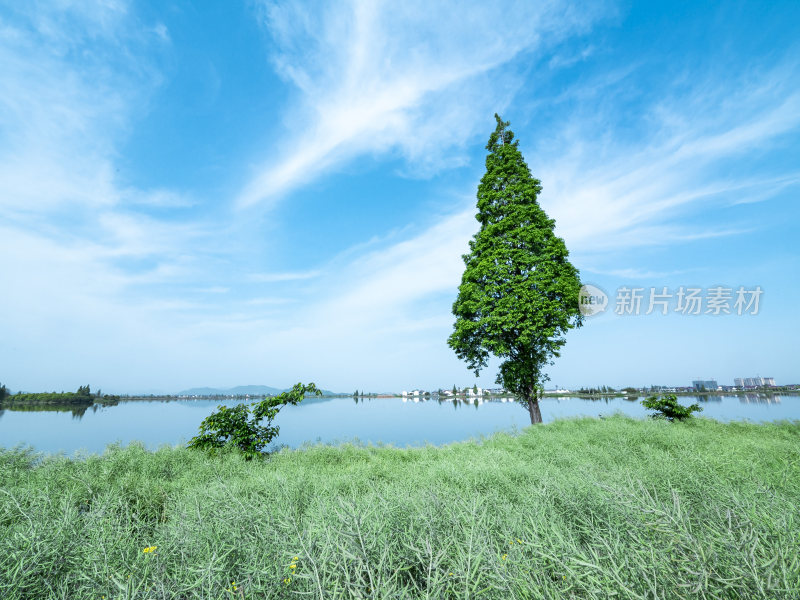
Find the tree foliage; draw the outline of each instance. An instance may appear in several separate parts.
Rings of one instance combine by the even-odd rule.
[[[666,395],[662,397],[651,396],[641,402],[645,408],[656,411],[651,417],[658,419],[665,419],[671,422],[677,420],[681,421],[691,418],[693,412],[702,412],[702,407],[696,403],[690,406],[686,407],[678,403],[676,395]]]
[[[19,392],[12,396],[6,393],[7,397],[6,402],[12,403],[17,406],[24,405],[60,405],[64,406],[77,405],[89,406],[95,403],[107,405],[108,404],[117,404],[121,397],[107,394],[101,396],[100,391],[93,395],[88,384],[86,386],[80,386],[76,392],[62,392],[25,393]],[[0,400],[3,400],[3,390],[5,386],[0,389]]]
[[[211,453],[226,447],[232,447],[242,452],[248,460],[261,455],[263,450],[279,433],[279,427],[271,423],[282,407],[289,404],[297,405],[307,394],[322,395],[313,383],[305,385],[298,383],[291,390],[252,404],[240,404],[234,407],[218,406],[217,410],[203,420],[199,429],[199,434],[190,440],[188,447],[207,451]]]
[[[532,175],[506,122],[495,115],[497,125],[487,144],[486,172],[481,180],[477,194],[479,231],[470,242],[470,252],[464,256],[465,269],[453,309],[456,321],[448,343],[476,375],[487,365],[490,355],[503,359],[496,382],[522,399],[531,412],[531,421],[538,421],[538,392],[547,377],[543,370],[559,353],[568,330],[582,324],[578,301],[580,287],[579,272],[569,261],[566,245],[554,232],[555,223],[536,202],[542,185]]]

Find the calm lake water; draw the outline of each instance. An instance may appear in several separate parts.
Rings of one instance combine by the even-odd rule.
[[[281,428],[276,443],[296,447],[309,443],[334,443],[357,440],[366,443],[412,446],[428,443],[437,445],[474,438],[500,431],[520,430],[530,424],[527,411],[511,399],[486,401],[479,404],[432,400],[416,402],[397,398],[362,399],[357,403],[351,398],[306,399],[301,405],[283,407],[275,422]],[[78,451],[101,453],[108,444],[141,441],[151,450],[163,445],[183,444],[196,434],[200,422],[220,404],[233,405],[238,401],[186,400],[127,401],[115,406],[90,408],[81,415],[69,412],[0,410],[0,445],[9,448],[22,444],[47,453],[64,452],[71,455]],[[757,422],[783,420],[800,420],[800,395],[761,395],[751,394],[740,396],[683,397],[678,399],[684,406],[698,401],[703,407],[703,416],[723,421],[746,420]],[[619,412],[642,419],[649,413],[639,403],[621,398],[595,400],[565,397],[542,399],[541,410],[545,422],[576,416],[606,416]]]

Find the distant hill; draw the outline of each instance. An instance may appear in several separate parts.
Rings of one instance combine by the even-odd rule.
[[[183,396],[207,396],[230,395],[245,396],[243,395],[257,396],[276,395],[289,390],[290,388],[281,389],[262,385],[247,385],[224,389],[220,388],[201,387],[184,390],[176,394]],[[337,395],[336,393],[328,390],[321,390],[324,395],[328,396]]]
[[[243,386],[237,386],[226,391],[226,393],[237,395],[275,395],[285,391],[285,390],[269,386],[259,385],[247,385]]]

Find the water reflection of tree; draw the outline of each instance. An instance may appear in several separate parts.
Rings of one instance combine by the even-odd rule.
[[[689,400],[690,403],[693,398],[696,402],[703,403],[707,403],[712,402],[717,403],[721,403],[723,396],[717,395],[700,394],[695,396],[686,396]]]
[[[0,407],[0,417],[6,410],[16,412],[68,412],[72,414],[73,418],[81,419],[85,414],[87,409],[91,406],[96,410],[96,406],[94,406],[90,403],[77,404],[73,403],[63,405],[51,404],[34,405],[22,403],[3,403]]]

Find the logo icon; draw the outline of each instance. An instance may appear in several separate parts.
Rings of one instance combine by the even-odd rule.
[[[585,284],[580,288],[579,297],[579,307],[581,314],[585,317],[591,317],[605,312],[608,306],[608,296],[603,290],[596,286],[589,284]]]

